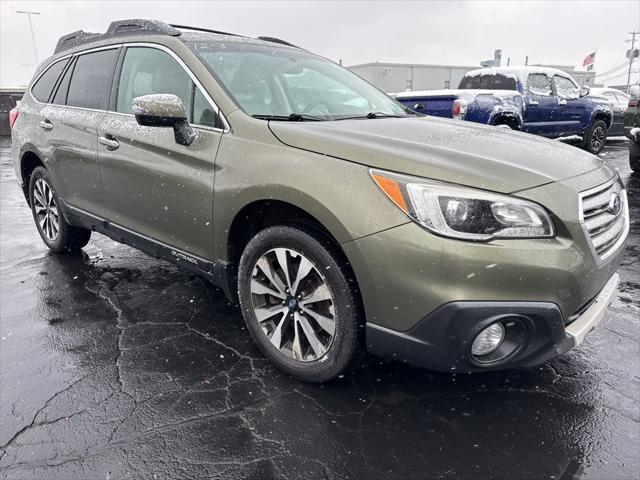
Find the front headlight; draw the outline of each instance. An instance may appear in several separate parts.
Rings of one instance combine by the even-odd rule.
[[[485,241],[496,238],[541,238],[554,236],[553,223],[543,207],[534,203],[514,197],[413,177],[377,170],[371,170],[371,175],[376,183],[394,203],[415,221],[433,233],[449,237],[468,240]]]

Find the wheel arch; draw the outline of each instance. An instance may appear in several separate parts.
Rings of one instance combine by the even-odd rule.
[[[518,112],[512,111],[501,111],[493,114],[490,121],[490,124],[495,126],[498,125],[506,125],[513,129],[518,131],[522,129],[522,120],[521,116]]]
[[[41,166],[46,169],[46,165],[40,152],[32,144],[25,144],[20,151],[20,182],[23,193],[30,207],[29,188],[30,179],[34,170],[39,166]]]
[[[220,232],[225,232],[223,241],[218,241],[218,258],[225,256],[228,263],[227,270],[227,281],[232,292],[237,293],[236,285],[239,260],[246,245],[255,234],[261,230],[270,226],[281,225],[301,226],[312,230],[320,235],[340,258],[338,259],[344,263],[356,285],[357,295],[361,302],[356,274],[341,244],[352,239],[348,231],[333,214],[318,202],[302,192],[298,192],[295,196],[298,200],[295,204],[292,197],[270,198],[266,196],[257,196],[228,216],[227,228],[216,228]]]
[[[589,131],[594,122],[601,120],[605,122],[607,128],[610,128],[613,121],[613,113],[609,107],[604,105],[600,105],[596,108],[595,108],[591,115],[590,121],[587,127],[586,131]]]

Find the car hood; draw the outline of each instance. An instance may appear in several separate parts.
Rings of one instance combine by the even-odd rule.
[[[427,117],[409,117],[345,120],[321,122],[269,122],[269,127],[278,140],[289,146],[358,163],[372,167],[504,193],[509,193],[569,178],[599,169],[609,169],[599,158],[572,146],[499,127],[484,126],[468,122]],[[607,174],[614,175],[612,170]]]

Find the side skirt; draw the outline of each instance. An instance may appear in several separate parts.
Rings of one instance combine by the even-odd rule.
[[[86,228],[104,235],[120,243],[130,246],[158,259],[166,260],[190,271],[203,276],[216,286],[223,290],[228,300],[235,304],[235,297],[229,276],[230,266],[229,262],[219,261],[213,262],[175,248],[138,233],[77,208],[69,205],[59,199],[65,217],[70,225]]]

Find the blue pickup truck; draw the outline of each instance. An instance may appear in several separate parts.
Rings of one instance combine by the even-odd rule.
[[[471,71],[463,77],[457,90],[421,91],[405,92],[394,95],[398,101],[417,112],[440,117],[460,119],[492,125],[504,125],[514,129],[551,138],[574,136],[582,137],[581,146],[592,153],[598,154],[605,146],[607,131],[612,123],[613,113],[606,98],[590,95],[588,86],[580,88],[570,76],[561,70],[541,67],[497,67]]]

